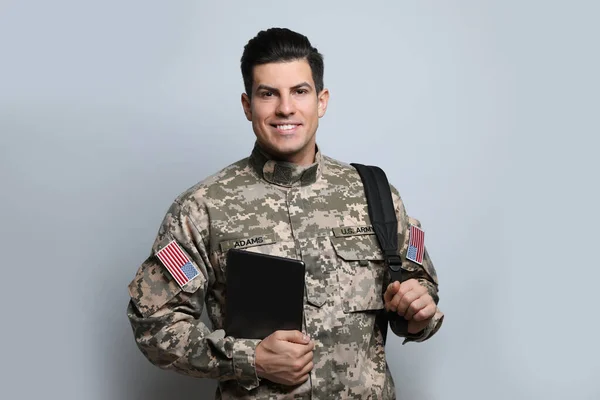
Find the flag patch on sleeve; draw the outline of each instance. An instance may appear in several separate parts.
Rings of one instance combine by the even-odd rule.
[[[407,254],[406,258],[418,264],[422,265],[423,261],[425,245],[424,247],[424,231],[418,227],[410,224],[410,232],[408,248]]]
[[[157,256],[181,288],[187,283],[199,275],[199,271],[193,264],[175,241],[172,241],[156,253]]]

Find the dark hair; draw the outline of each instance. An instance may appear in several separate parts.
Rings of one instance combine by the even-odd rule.
[[[323,89],[324,85],[323,81],[324,69],[323,56],[311,44],[307,37],[298,33],[285,28],[269,28],[271,29],[261,31],[245,45],[243,54],[241,60],[241,68],[246,94],[251,98],[253,81],[253,70],[255,66],[263,64],[278,62],[282,62],[306,59],[310,67],[318,95]]]

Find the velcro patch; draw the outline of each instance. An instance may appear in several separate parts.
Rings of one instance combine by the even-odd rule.
[[[198,276],[199,276],[199,271],[194,265],[176,241],[172,240],[155,254],[181,288],[190,281]]]
[[[425,250],[424,241],[424,231],[418,227],[414,225],[410,225],[410,233],[406,259],[407,259],[421,265],[423,264],[424,250]]]

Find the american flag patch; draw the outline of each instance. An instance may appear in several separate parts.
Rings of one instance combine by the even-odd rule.
[[[418,227],[410,224],[410,232],[408,248],[407,254],[406,258],[418,264],[422,265],[423,261],[425,245],[424,247],[424,231]]]
[[[172,241],[156,253],[157,256],[181,288],[192,279],[199,275],[199,271],[193,264],[175,241]]]

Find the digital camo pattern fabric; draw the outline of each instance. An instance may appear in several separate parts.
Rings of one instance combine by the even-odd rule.
[[[366,201],[360,176],[353,167],[317,153],[315,164],[306,167],[270,160],[256,145],[250,157],[233,164],[181,194],[167,212],[148,259],[143,262],[129,286],[131,299],[127,311],[138,347],[153,364],[191,376],[217,379],[219,383],[216,399],[395,399],[394,384],[387,365],[382,336],[375,322],[375,313],[384,307],[382,295],[389,281],[386,267],[369,219]],[[306,266],[306,292],[303,329],[315,341],[314,366],[308,381],[299,386],[288,387],[257,378],[253,356],[260,340],[228,337],[224,329],[226,253],[233,248],[303,260]],[[181,287],[155,254],[172,242],[176,242],[200,273]],[[405,260],[402,266],[405,274],[420,281],[437,300],[437,275],[427,253],[422,266]],[[398,192],[392,188],[399,225],[399,247],[406,251],[408,226],[419,222],[408,217]],[[409,335],[392,322],[392,330],[407,341],[423,341],[435,334],[444,318],[439,311],[429,327],[418,337]],[[212,325],[211,329],[199,320],[205,304]]]

